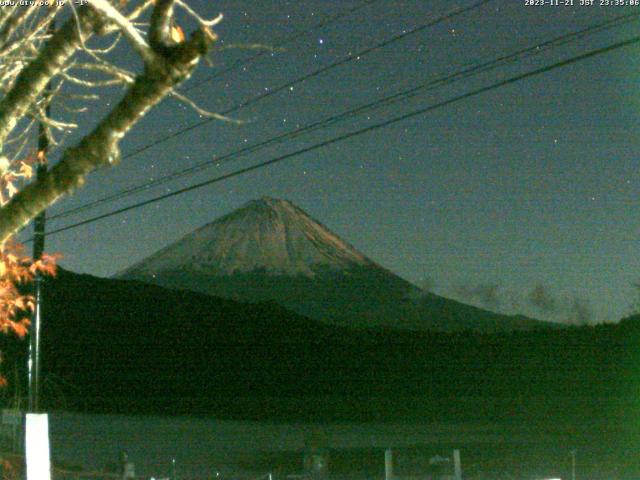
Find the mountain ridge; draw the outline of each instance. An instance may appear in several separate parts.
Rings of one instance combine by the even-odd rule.
[[[307,317],[329,323],[360,328],[387,326],[415,330],[435,329],[449,331],[472,329],[486,332],[540,328],[554,328],[554,324],[518,315],[503,315],[467,305],[422,290],[375,262],[289,201],[267,197],[252,201],[224,216],[199,228],[120,273],[116,278],[137,280],[169,288],[185,289],[246,302],[275,301],[290,310]]]

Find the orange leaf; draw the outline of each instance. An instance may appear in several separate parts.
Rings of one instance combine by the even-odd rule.
[[[11,322],[10,326],[18,337],[20,338],[24,338],[28,332],[29,321],[25,320],[24,320],[20,322]]]
[[[181,43],[185,40],[185,36],[184,32],[180,27],[176,25],[172,25],[170,31],[170,35],[172,40],[177,43]]]

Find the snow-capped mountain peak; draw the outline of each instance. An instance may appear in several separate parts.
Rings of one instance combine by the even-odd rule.
[[[120,276],[150,276],[169,271],[187,271],[211,275],[228,275],[258,271],[281,275],[301,275],[313,277],[319,269],[340,270],[364,266],[376,266],[373,262],[289,201],[266,197],[249,202],[237,210],[188,234],[181,239],[126,270]]]

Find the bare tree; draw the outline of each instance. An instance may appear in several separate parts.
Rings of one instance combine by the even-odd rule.
[[[154,106],[170,94],[194,107],[199,114],[216,115],[201,109],[175,90],[189,76],[217,38],[211,29],[221,20],[221,16],[206,21],[183,0],[88,0],[80,7],[70,0],[34,0],[23,6],[16,0],[0,8],[0,330],[24,335],[29,324],[27,312],[33,308],[33,298],[22,294],[17,285],[32,278],[38,271],[52,272],[52,259],[46,256],[35,262],[20,254],[11,241],[11,236],[49,206],[81,185],[89,173],[99,168],[116,164],[120,159],[119,143],[135,124]],[[87,102],[97,99],[108,88],[119,86],[125,89],[119,102],[75,144],[67,146],[64,141],[78,125],[77,118],[89,110]],[[61,154],[60,161],[43,175],[33,180],[31,163],[45,161],[44,152],[28,152],[36,125],[44,125],[40,132]],[[132,72],[112,59],[114,50],[124,40],[140,59],[142,67],[139,72]],[[195,26],[193,33],[187,39],[173,17],[176,9],[183,10],[183,18]],[[59,101],[60,112],[53,119],[46,113],[52,101]]]
[[[60,161],[44,176],[27,184],[19,191],[13,188],[7,194],[12,197],[0,209],[0,242],[4,243],[14,233],[47,207],[82,184],[89,173],[95,169],[117,163],[120,157],[119,142],[145,113],[168,95],[177,95],[186,102],[174,89],[189,76],[217,36],[210,29],[222,19],[204,20],[183,0],[149,0],[138,3],[108,0],[88,0],[87,5],[74,7],[72,1],[63,5],[52,1],[50,6],[10,6],[0,11],[0,89],[3,93],[0,103],[0,146],[5,165],[19,173],[27,133],[37,121],[45,122],[47,133],[54,145],[60,144],[56,134],[64,134],[76,127],[74,123],[58,119],[50,119],[43,115],[49,99],[44,93],[53,80],[57,81],[50,94],[60,94],[63,83],[73,83],[92,90],[79,99],[87,99],[97,94],[94,90],[116,84],[126,85],[126,91],[114,108],[77,143],[64,149]],[[108,60],[108,54],[122,37],[142,60],[143,70],[136,74]],[[187,40],[174,22],[174,8],[181,8],[199,26]],[[90,47],[90,39],[112,37],[112,44],[100,49]],[[67,16],[59,28],[50,31],[47,27],[52,19]],[[149,11],[148,28],[144,32],[137,20]],[[77,71],[92,72],[91,79],[78,75]]]

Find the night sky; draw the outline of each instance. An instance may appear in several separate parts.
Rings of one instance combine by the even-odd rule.
[[[262,195],[289,199],[377,262],[400,275],[439,294],[504,312],[517,312],[558,321],[614,321],[629,313],[638,296],[632,284],[639,281],[640,183],[638,154],[640,121],[640,47],[632,45],[482,94],[367,134],[355,137],[235,178],[47,238],[46,251],[63,253],[65,268],[101,276],[112,275],[194,229]],[[362,104],[625,13],[640,11],[638,7],[590,6],[525,6],[525,0],[498,0],[403,39],[231,114],[245,124],[213,121],[123,161],[118,167],[93,174],[83,189],[49,210],[54,214],[224,154]],[[227,47],[213,53],[213,68],[203,64],[183,89],[204,108],[223,112],[244,101],[421,24],[470,1],[378,0],[246,65],[207,81],[211,76],[257,51]],[[464,93],[471,90],[639,34],[639,20],[354,118],[175,181],[74,216],[50,222],[48,228],[57,228],[325,140]],[[270,45],[360,4],[364,1],[190,0],[192,7],[210,17],[223,12],[226,20],[218,27],[219,47],[254,44]],[[124,154],[202,119],[196,112],[171,98],[152,111],[129,135],[121,145]],[[114,88],[83,119],[83,133],[122,93]],[[133,56],[122,51],[118,62],[133,69]]]

